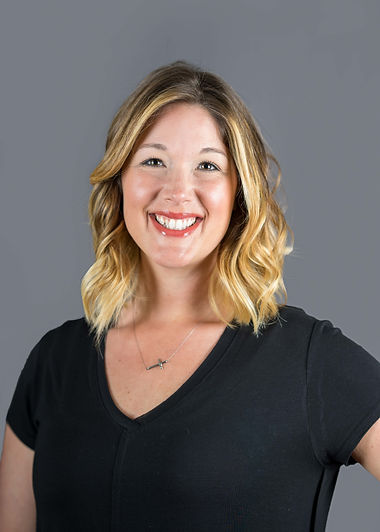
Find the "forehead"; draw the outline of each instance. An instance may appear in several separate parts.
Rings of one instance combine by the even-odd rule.
[[[164,144],[165,139],[175,144],[179,144],[185,140],[193,143],[199,145],[207,141],[217,144],[221,147],[224,146],[217,122],[207,109],[200,105],[180,102],[175,102],[165,106],[160,112],[158,116],[153,123],[148,129],[138,143],[140,145],[144,142],[160,142]]]

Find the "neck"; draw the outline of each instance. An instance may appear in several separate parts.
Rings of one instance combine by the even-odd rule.
[[[181,325],[194,324],[205,322],[221,322],[211,308],[208,299],[208,289],[210,277],[215,264],[212,258],[203,264],[201,268],[174,268],[170,269],[156,264],[152,266],[142,255],[139,283],[135,305],[137,321],[141,319],[159,325],[176,324]]]

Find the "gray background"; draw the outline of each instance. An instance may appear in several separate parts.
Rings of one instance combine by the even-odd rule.
[[[0,209],[1,299],[0,412],[3,432],[5,417],[19,374],[31,348],[47,330],[83,314],[80,293],[80,280],[94,259],[87,219],[88,177],[103,155],[107,128],[116,110],[142,77],[158,66],[177,59],[186,59],[222,75],[245,100],[282,167],[283,183],[288,203],[287,218],[295,233],[295,250],[285,263],[285,281],[289,296],[288,303],[302,308],[319,318],[326,318],[379,359],[378,335],[379,265],[379,93],[379,2],[363,0],[289,1],[274,0],[221,2],[217,1],[88,1],[3,1],[0,21],[1,79],[1,134],[0,143],[1,199]],[[375,531],[379,520],[379,482],[358,464],[341,468],[328,520],[327,531]]]

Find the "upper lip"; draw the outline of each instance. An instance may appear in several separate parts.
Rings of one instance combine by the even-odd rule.
[[[195,213],[183,212],[162,211],[161,211],[153,211],[148,214],[154,214],[164,216],[169,218],[176,219],[197,218],[202,218],[204,217],[200,215]]]

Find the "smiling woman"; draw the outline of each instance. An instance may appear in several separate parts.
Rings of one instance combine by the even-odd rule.
[[[160,145],[154,142],[143,145],[125,166],[121,175],[124,218],[127,230],[140,249],[142,267],[151,269],[158,265],[171,269],[181,268],[181,276],[196,267],[199,274],[206,268],[216,259],[217,247],[226,233],[229,226],[237,188],[237,175],[232,163],[223,154],[223,143],[216,122],[202,106],[183,103],[175,103],[167,106],[145,136],[145,140],[163,139],[161,158],[155,157],[148,145]],[[202,160],[202,146],[211,144],[219,146],[219,152],[213,152],[213,162]],[[147,162],[161,163],[147,166]]]
[[[270,161],[278,162],[268,149],[250,112],[231,87],[215,74],[204,72],[185,62],[179,62],[156,69],[143,80],[116,113],[108,132],[105,155],[89,179],[94,186],[89,205],[89,213],[97,259],[84,277],[82,284],[82,293],[85,312],[99,344],[103,335],[127,314],[133,300],[146,297],[145,282],[151,292],[159,271],[153,271],[149,255],[155,253],[156,261],[166,261],[173,277],[176,264],[183,269],[178,273],[182,279],[196,263],[186,265],[186,260],[200,260],[204,248],[203,262],[197,264],[198,282],[187,290],[199,293],[199,287],[207,288],[207,294],[190,303],[190,312],[182,307],[188,298],[181,299],[180,309],[173,301],[164,305],[167,317],[170,308],[178,322],[194,321],[195,307],[197,321],[202,320],[198,309],[204,304],[206,318],[212,315],[221,324],[233,327],[232,318],[243,324],[252,323],[256,336],[267,323],[276,318],[282,305],[276,301],[276,295],[287,297],[282,275],[284,256],[291,252],[294,238],[274,194],[280,183],[280,172],[271,191]],[[185,217],[189,220],[189,228],[182,227],[176,219]],[[140,310],[147,314],[148,307]]]
[[[327,320],[321,320],[287,303],[283,275],[284,257],[292,251],[294,236],[274,195],[280,183],[280,170],[273,188],[269,163],[277,161],[269,151],[249,110],[229,85],[218,76],[181,60],[151,71],[121,106],[110,125],[104,156],[89,178],[93,188],[88,206],[96,259],[82,279],[83,317],[68,321],[47,332],[31,351],[21,373],[8,411],[0,478],[0,530],[32,530],[37,517],[37,530],[72,531],[124,531],[207,532],[240,531],[323,532],[340,466],[359,462],[379,479],[380,362]]]

